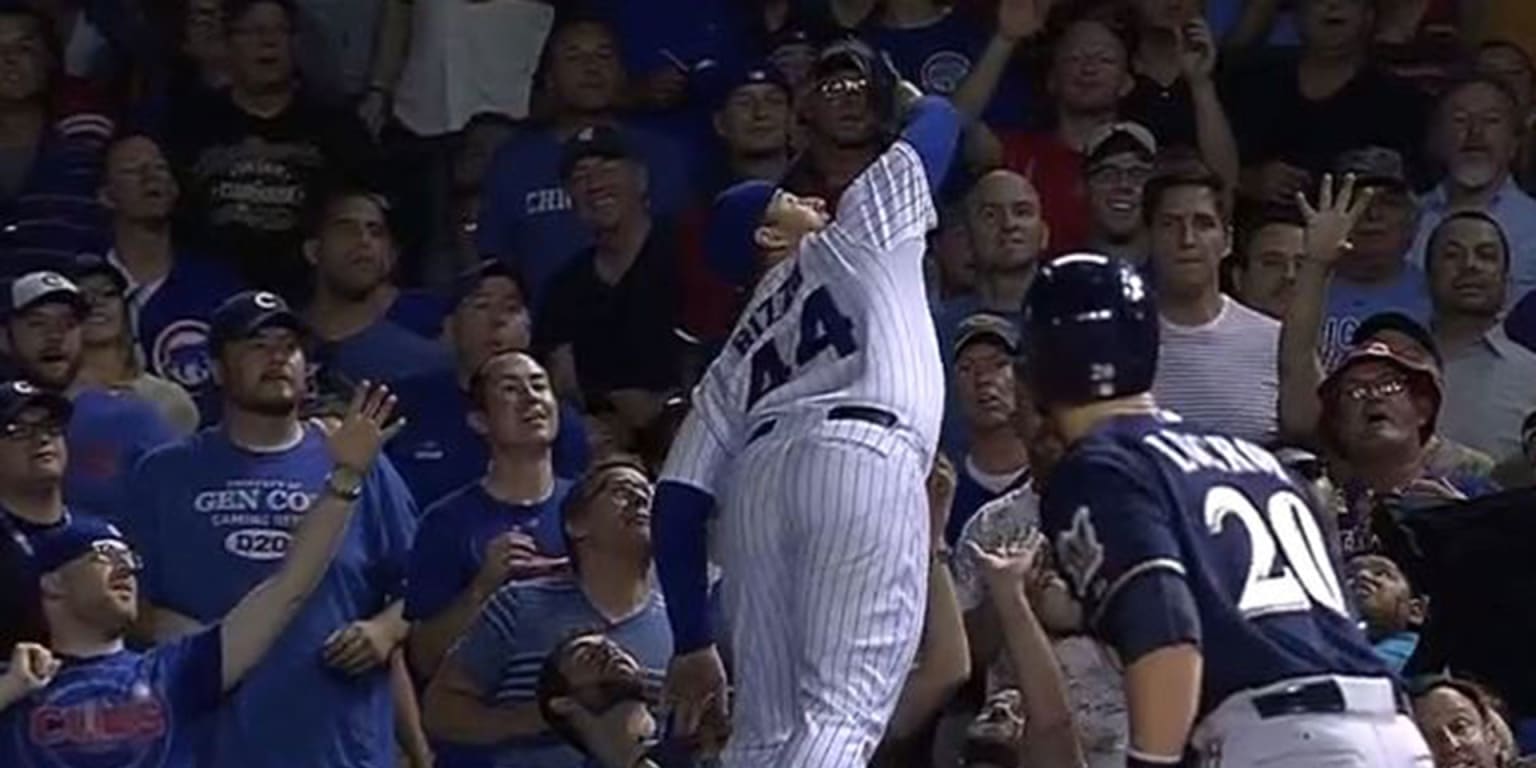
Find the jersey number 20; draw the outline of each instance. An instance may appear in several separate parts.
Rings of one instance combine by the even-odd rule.
[[[852,322],[837,306],[826,286],[821,286],[808,295],[801,308],[798,338],[793,361],[796,368],[803,366],[829,348],[833,349],[838,358],[847,357],[857,349]],[[776,339],[771,339],[753,353],[750,365],[750,377],[747,408],[751,408],[765,395],[787,382],[794,374],[793,369],[781,358]]]
[[[1224,531],[1229,517],[1236,517],[1249,539],[1251,558],[1237,608],[1246,617],[1309,610],[1314,603],[1341,615],[1347,615],[1346,605],[1319,528],[1308,506],[1294,492],[1282,490],[1269,497],[1262,513],[1242,491],[1230,486],[1215,486],[1206,494],[1203,519],[1213,535]]]

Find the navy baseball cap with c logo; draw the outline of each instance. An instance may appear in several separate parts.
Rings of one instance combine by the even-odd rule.
[[[72,402],[59,394],[41,389],[24,380],[14,380],[0,383],[0,426],[10,422],[28,408],[42,408],[61,424],[67,424],[72,414]]]
[[[276,327],[289,329],[307,337],[308,327],[279,295],[266,291],[246,291],[227,298],[212,314],[209,335],[209,350],[216,355],[226,343],[251,338],[263,329]]]

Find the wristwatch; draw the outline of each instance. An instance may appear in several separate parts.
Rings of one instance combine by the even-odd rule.
[[[352,468],[340,465],[336,465],[326,479],[325,484],[325,492],[349,502],[355,501],[361,496],[364,479],[364,475]]]

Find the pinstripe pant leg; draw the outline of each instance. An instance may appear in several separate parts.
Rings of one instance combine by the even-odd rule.
[[[782,503],[783,463],[787,446],[773,445],[747,451],[741,464],[748,469],[739,473],[721,519],[726,607],[732,623],[732,734],[721,763],[732,768],[778,768],[773,756],[789,739],[796,720],[795,679],[790,612],[788,529]]]
[[[794,532],[793,606],[798,645],[797,694],[799,720],[788,744],[778,754],[775,765],[802,768],[860,768],[866,766],[882,736],[917,652],[926,600],[928,524],[924,474],[916,453],[904,445],[882,440],[873,444],[823,437],[795,455],[786,474]]]

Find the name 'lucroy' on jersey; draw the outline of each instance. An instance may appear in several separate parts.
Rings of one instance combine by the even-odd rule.
[[[1049,478],[1041,517],[1054,546],[1058,566],[1065,572],[1095,632],[1126,653],[1144,653],[1168,643],[1169,607],[1160,601],[1120,600],[1136,580],[1155,573],[1175,573],[1186,582],[1199,623],[1195,638],[1205,655],[1201,712],[1205,713],[1234,692],[1298,677],[1323,674],[1382,677],[1388,674],[1352,617],[1320,527],[1305,496],[1273,454],[1249,442],[1204,430],[1167,413],[1113,417],[1071,448]]]

